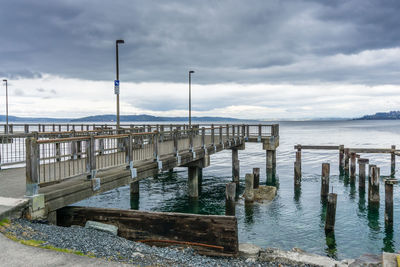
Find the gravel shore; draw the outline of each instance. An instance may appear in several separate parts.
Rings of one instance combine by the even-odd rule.
[[[163,248],[145,245],[146,244],[130,241],[125,239],[108,233],[92,229],[88,229],[80,226],[62,227],[36,222],[36,223],[21,219],[16,219],[11,221],[10,225],[2,231],[12,235],[19,239],[44,241],[43,246],[50,245],[59,248],[72,250],[82,252],[83,254],[112,261],[135,264],[141,266],[222,266],[289,266],[276,262],[259,262],[241,258],[232,258],[210,257],[199,255],[191,248]]]

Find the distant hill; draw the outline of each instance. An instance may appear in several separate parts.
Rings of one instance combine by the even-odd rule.
[[[116,122],[116,115],[97,115],[95,116],[91,116],[79,118],[48,118],[26,117],[9,116],[9,123],[22,123],[26,122],[37,123],[62,123],[85,122]],[[139,122],[137,121],[145,122],[143,121],[160,122],[170,121],[175,122],[187,122],[189,118],[185,117],[161,117],[148,115],[142,114],[144,115],[124,115],[120,116],[120,122]],[[192,121],[217,122],[225,121],[230,122],[245,121],[239,119],[223,117],[192,117]],[[6,115],[0,115],[0,121],[5,123],[6,119]]]
[[[400,111],[392,111],[388,112],[380,112],[373,115],[366,115],[360,118],[355,119],[358,120],[396,120],[400,119]]]
[[[188,117],[164,117],[154,116],[142,114],[142,115],[120,115],[120,121],[123,122],[147,121],[164,122],[162,121],[186,122],[188,119]],[[76,119],[72,119],[71,122],[116,122],[116,115],[97,115],[95,116],[90,116]],[[241,121],[240,119],[221,117],[192,117],[192,121],[211,121],[209,122],[218,121]]]

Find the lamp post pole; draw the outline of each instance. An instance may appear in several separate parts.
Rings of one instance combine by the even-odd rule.
[[[196,73],[192,70],[190,70],[189,73],[189,127],[191,130],[191,74]]]
[[[124,40],[116,40],[116,80],[119,81],[119,61],[118,48],[118,44],[124,44]],[[120,112],[119,95],[119,89],[117,93],[116,91],[117,112],[117,130],[119,130],[120,126]]]
[[[8,119],[8,83],[6,79],[2,80],[5,82],[6,86],[6,132],[4,133],[8,134],[9,130]]]

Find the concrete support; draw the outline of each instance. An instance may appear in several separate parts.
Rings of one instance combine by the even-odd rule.
[[[225,197],[226,203],[226,215],[235,216],[235,207],[236,189],[236,183],[232,182],[227,184],[226,185]]]
[[[238,158],[238,149],[236,148],[232,148],[232,181],[235,182],[239,187],[240,169],[240,162]]]
[[[199,188],[198,184],[199,178],[200,168],[195,166],[192,166],[188,167],[188,185],[189,197],[192,198],[198,198],[199,194]]]
[[[140,193],[139,186],[139,182],[132,182],[130,185],[130,189],[131,197],[132,195],[139,196],[139,191]]]
[[[245,179],[245,202],[246,202],[250,203],[254,201],[254,178],[253,174],[246,174]]]
[[[253,188],[255,189],[259,188],[260,172],[260,168],[253,168],[254,184]]]
[[[322,166],[321,185],[321,199],[326,199],[329,193],[329,184],[330,168],[330,164],[328,163],[323,163]]]
[[[132,210],[139,210],[139,190],[139,182],[134,182],[130,184],[130,205]]]
[[[266,150],[267,163],[266,164],[267,170],[272,170],[274,167],[274,159],[275,151],[271,150]]]

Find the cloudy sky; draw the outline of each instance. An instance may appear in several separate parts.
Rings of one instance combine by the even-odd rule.
[[[0,78],[9,80],[10,115],[27,116],[76,117],[91,115],[115,113],[115,98],[113,87],[115,76],[115,40],[121,38],[126,41],[120,48],[121,114],[148,114],[164,116],[186,116],[188,105],[188,70],[193,69],[192,102],[194,116],[223,116],[258,119],[335,117],[354,117],[381,111],[400,110],[400,0],[284,0],[204,0],[200,1],[182,0],[119,0],[109,1],[65,0],[61,1],[47,0],[2,1],[0,11]],[[0,98],[0,115],[5,113],[5,88],[2,84]]]

